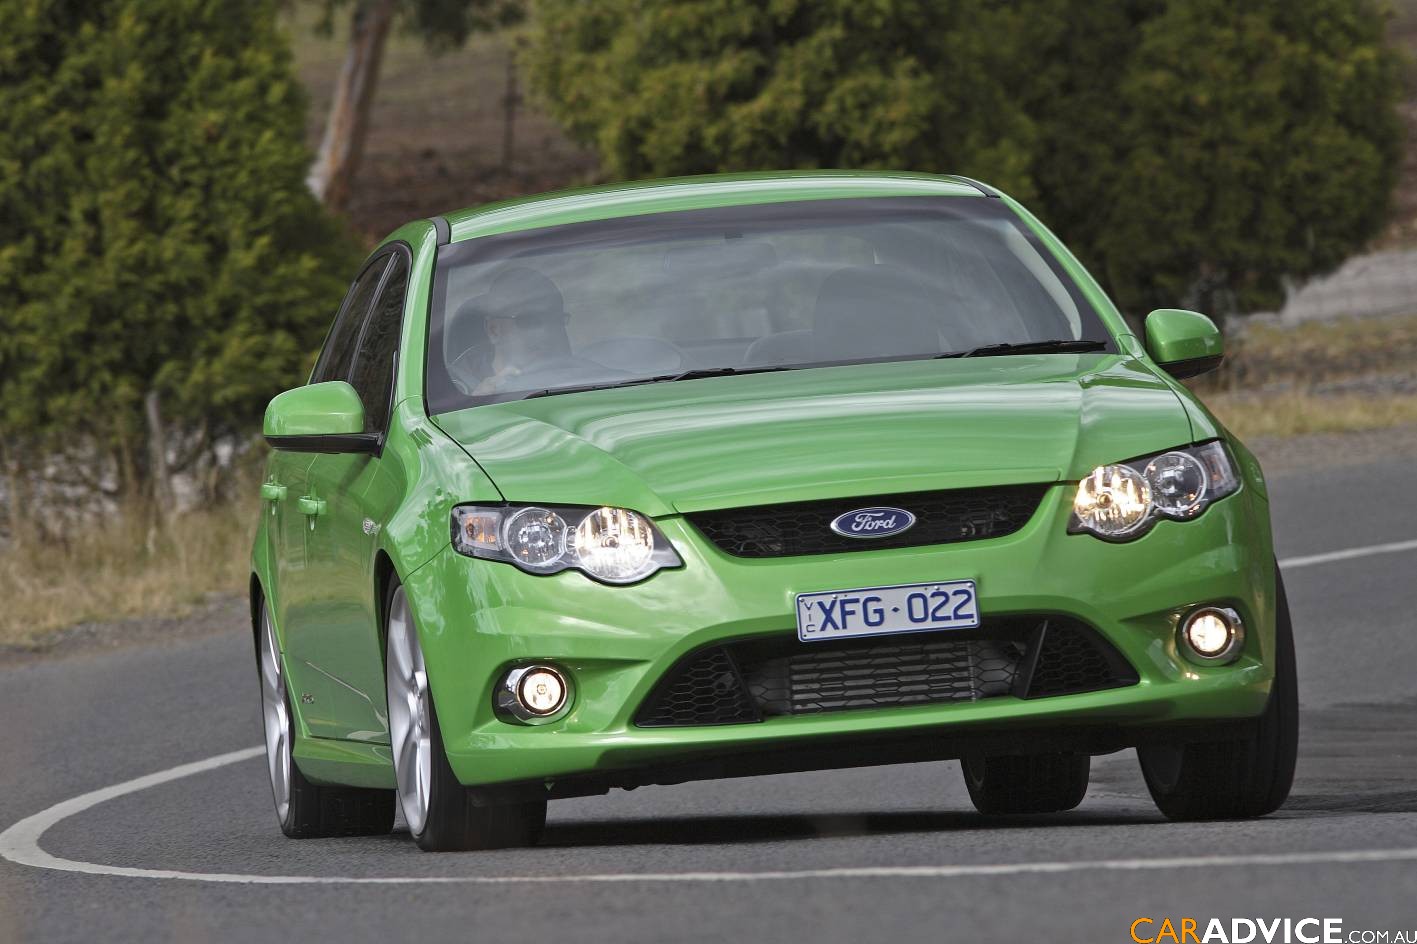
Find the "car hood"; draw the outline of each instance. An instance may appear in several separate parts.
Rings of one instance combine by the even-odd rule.
[[[998,357],[843,366],[631,386],[478,406],[434,418],[485,469],[507,501],[552,504],[615,504],[657,515],[745,505],[1080,478],[1096,464],[1128,459],[1191,441],[1191,427],[1179,398],[1166,382],[1130,356],[1096,353]]]

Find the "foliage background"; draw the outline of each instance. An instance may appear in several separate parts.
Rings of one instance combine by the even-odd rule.
[[[177,466],[198,458],[227,434],[250,434],[271,394],[299,377],[322,336],[358,256],[357,244],[306,192],[305,99],[292,73],[290,53],[270,0],[150,0],[103,3],[0,0],[0,219],[0,428],[9,471],[56,452],[79,456],[70,473],[105,491],[133,493],[151,481],[149,440],[157,435]],[[155,429],[143,405],[155,396],[164,423]]]
[[[1018,195],[1075,248],[1135,317],[1154,305],[1188,304],[1221,314],[1275,305],[1281,287],[1369,247],[1383,221],[1404,135],[1417,128],[1417,83],[1403,77],[1401,48],[1417,48],[1417,0],[1401,0],[1388,30],[1375,0],[1108,0],[820,0],[596,0],[254,0],[237,4],[187,0],[0,0],[0,382],[0,646],[80,620],[183,608],[209,591],[241,588],[260,446],[254,435],[266,398],[303,377],[361,249],[404,221],[455,207],[615,178],[765,167],[867,166],[970,173]],[[1206,399],[1241,436],[1412,423],[1410,318],[1380,331],[1370,322],[1273,333],[1232,322],[1230,363]],[[303,186],[349,49],[351,17],[379,2],[397,7],[369,120],[368,152],[343,215],[332,217]],[[1403,245],[1417,239],[1417,147],[1407,147],[1397,206],[1378,245]],[[151,465],[158,445],[185,494],[167,502]],[[160,405],[156,430],[143,406]],[[528,13],[526,27],[497,27]]]
[[[1369,0],[1115,0],[1026,0],[1010,3],[987,0],[774,0],[759,4],[703,0],[650,5],[634,0],[536,0],[529,69],[553,114],[577,137],[595,146],[610,176],[628,178],[786,167],[867,167],[952,172],[979,177],[1034,205],[1132,313],[1177,303],[1220,313],[1277,304],[1284,282],[1329,269],[1381,230],[1401,155],[1402,131],[1393,107],[1401,94],[1401,58],[1384,40],[1384,13]]]

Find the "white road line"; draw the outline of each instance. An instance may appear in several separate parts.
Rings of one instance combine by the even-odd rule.
[[[1395,542],[1351,548],[1307,556],[1292,557],[1278,561],[1280,567],[1287,570],[1338,561],[1377,555],[1417,550],[1417,540]]]
[[[113,799],[260,756],[265,748],[258,746],[185,764],[91,792],[60,803],[24,819],[0,833],[0,857],[24,866],[96,875],[250,885],[355,885],[458,884],[463,885],[746,882],[852,878],[954,878],[1107,871],[1146,871],[1225,867],[1289,866],[1417,861],[1417,848],[1410,848],[1213,856],[992,864],[859,867],[782,871],[724,871],[653,873],[596,873],[575,875],[469,876],[403,876],[369,877],[216,873],[124,867],[66,859],[46,853],[39,844],[45,832],[62,821]]]
[[[260,756],[265,748],[253,747],[174,767],[75,797],[21,820],[0,834],[0,857],[24,866],[87,874],[239,884],[522,884],[722,882],[883,877],[939,878],[1095,871],[1134,871],[1195,868],[1359,863],[1417,860],[1417,848],[1249,855],[964,865],[839,868],[812,870],[744,872],[608,873],[575,875],[519,876],[394,876],[382,877],[292,876],[192,872],[106,865],[61,858],[43,851],[39,842],[45,832],[63,820],[108,801],[173,781]],[[1417,539],[1352,548],[1279,560],[1281,568],[1292,569],[1367,556],[1417,550]]]

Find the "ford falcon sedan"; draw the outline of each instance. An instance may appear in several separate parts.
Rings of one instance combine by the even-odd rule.
[[[1265,482],[1255,457],[1178,381],[1219,365],[1223,338],[1202,313],[1154,310],[1134,329],[1062,243],[1010,196],[968,178],[897,173],[812,172],[677,179],[548,195],[415,221],[390,234],[355,276],[307,384],[276,396],[264,416],[269,455],[249,589],[270,776],[280,828],[291,837],[390,832],[398,812],[420,848],[457,851],[537,842],[550,800],[650,784],[958,758],[972,803],[985,814],[1056,813],[1083,802],[1093,756],[1134,748],[1156,806],[1169,819],[1256,817],[1280,807],[1290,787],[1297,743],[1295,653],[1273,547]]]

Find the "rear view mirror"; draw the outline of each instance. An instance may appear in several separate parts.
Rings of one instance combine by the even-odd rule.
[[[265,412],[263,434],[269,444],[277,450],[328,453],[375,452],[378,447],[378,435],[364,432],[365,417],[362,402],[353,387],[345,381],[332,381],[299,387],[281,393],[271,401]]]
[[[722,278],[739,278],[748,277],[778,264],[777,252],[771,242],[738,238],[726,238],[718,241],[693,243],[665,249],[662,259],[665,271],[677,277],[695,277],[710,275]]]
[[[1145,321],[1145,347],[1152,359],[1172,376],[1181,379],[1200,375],[1218,367],[1223,360],[1224,344],[1221,332],[1210,318],[1197,312],[1179,309],[1160,309],[1150,312]]]

